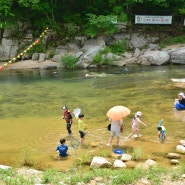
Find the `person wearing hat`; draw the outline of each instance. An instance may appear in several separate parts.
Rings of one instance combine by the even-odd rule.
[[[137,112],[136,113],[132,121],[132,132],[128,137],[129,140],[134,134],[137,134],[137,137],[141,136],[140,135],[140,131],[138,127],[138,126],[140,123],[144,125],[145,126],[147,125],[141,121],[139,117],[143,116],[141,115],[143,114],[139,111]]]
[[[68,132],[68,134],[72,134],[71,128],[72,124],[72,116],[67,106],[64,105],[62,108],[64,112],[63,113],[63,119],[65,119],[66,123],[66,128]]]
[[[178,98],[175,106],[176,110],[185,110],[185,99],[184,94],[185,93],[181,92],[178,94]]]

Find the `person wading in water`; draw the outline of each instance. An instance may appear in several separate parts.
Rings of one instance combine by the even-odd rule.
[[[66,123],[66,128],[68,132],[69,135],[73,134],[72,133],[72,132],[71,128],[73,120],[72,122],[72,116],[67,106],[64,105],[62,108],[64,112],[63,113],[63,119],[65,119]]]

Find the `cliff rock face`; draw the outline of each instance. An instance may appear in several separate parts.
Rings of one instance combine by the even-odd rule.
[[[18,22],[18,23],[11,27],[5,28],[5,29],[0,31],[0,61],[10,60],[15,57],[21,52],[25,49],[36,40],[33,35],[33,31],[28,23],[26,23]],[[45,44],[47,44],[50,39],[51,41],[54,36],[55,38],[55,32],[52,32],[48,31],[47,35],[44,35],[42,39],[42,43]],[[30,59],[31,56],[29,56],[25,54],[26,55],[23,55],[21,59]]]
[[[82,68],[97,67],[93,62],[93,58],[102,50],[113,43],[118,43],[124,40],[128,41],[127,42],[127,52],[116,55],[110,52],[102,56],[104,61],[111,61],[111,65],[122,66],[130,64],[147,65],[165,65],[170,63],[174,64],[178,64],[185,65],[185,47],[180,46],[179,48],[165,49],[160,48],[159,43],[161,35],[150,35],[143,32],[141,33],[128,33],[124,32],[124,33],[115,34],[114,36],[101,36],[94,39],[88,39],[84,36],[85,37],[77,37],[71,42],[64,45],[60,45],[56,46],[55,50],[55,54],[50,59],[47,53],[35,53],[31,54],[25,53],[21,56],[20,60],[31,60],[35,61],[42,62],[49,59],[57,63],[61,63],[62,55],[63,57],[66,53],[74,56],[78,58],[77,67]],[[1,31],[0,57],[0,61],[6,61],[11,60],[15,57],[37,39],[33,37],[32,31],[27,24],[19,23],[17,27],[14,27]],[[43,36],[42,41],[43,44],[47,44],[51,40],[55,39],[57,44],[57,37],[56,33],[49,29],[46,34]]]
[[[0,60],[8,60],[16,56],[17,55],[20,48],[24,47],[30,43],[33,39],[32,32],[29,28],[29,26],[28,24],[24,24],[20,22],[16,25],[18,26],[12,26],[11,28],[7,28],[2,31],[0,39],[1,42],[0,47]]]

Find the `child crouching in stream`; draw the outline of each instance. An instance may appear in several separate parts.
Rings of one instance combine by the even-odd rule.
[[[66,157],[70,154],[67,153],[68,149],[68,147],[69,146],[65,145],[66,140],[64,139],[60,139],[61,146],[60,144],[56,149],[56,150],[58,153],[59,157]]]

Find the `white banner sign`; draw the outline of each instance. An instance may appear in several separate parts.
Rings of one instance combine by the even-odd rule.
[[[139,15],[135,15],[135,24],[172,24],[172,16],[155,16]]]

